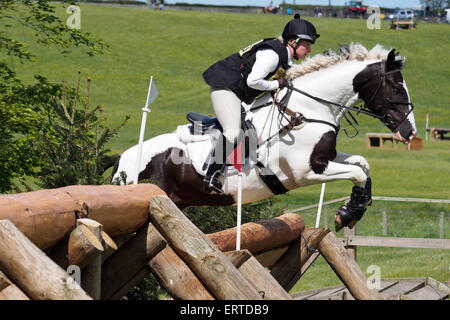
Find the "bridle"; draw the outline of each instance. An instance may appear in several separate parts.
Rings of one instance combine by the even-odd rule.
[[[388,76],[400,71],[400,69],[396,69],[389,71],[385,71],[385,64],[382,63],[380,67],[380,71],[379,75],[380,79],[376,90],[372,96],[365,104],[363,108],[367,110],[377,95],[378,91],[383,87],[383,97],[384,95],[383,104],[399,104],[406,105],[410,106],[409,111],[405,115],[403,119],[397,123],[394,122],[391,115],[387,113],[382,116],[375,115],[375,117],[380,119],[386,126],[390,126],[395,125],[391,130],[394,132],[408,117],[411,112],[413,111],[414,107],[413,103],[409,102],[395,101],[390,99],[386,97],[386,79]],[[370,115],[373,116],[373,114]]]
[[[302,114],[293,111],[287,107],[290,98],[293,91],[297,92],[318,102],[326,104],[343,109],[356,112],[356,116],[361,113],[380,120],[388,127],[394,125],[392,129],[393,133],[408,117],[415,107],[412,102],[395,101],[387,97],[386,88],[386,79],[388,76],[400,71],[400,68],[385,72],[385,63],[381,63],[381,72],[378,74],[379,80],[376,90],[369,100],[363,105],[356,107],[348,106],[323,99],[312,95],[299,89],[294,87],[290,84],[286,87],[287,91],[283,98],[279,102],[275,102],[280,112],[289,123],[282,128],[281,128],[278,133],[289,131],[293,128],[305,122],[323,123],[331,127],[338,133],[340,128],[341,127],[327,121],[305,118]],[[390,114],[386,113],[380,116],[370,110],[374,108],[369,107],[377,95],[381,88],[383,91],[383,104],[396,104],[407,105],[411,107],[402,119],[396,123]],[[357,135],[358,131],[355,126],[359,125],[356,119],[349,111],[349,114],[354,123],[348,119],[345,113],[343,115],[347,122],[356,130],[356,134],[353,137]],[[349,136],[345,130],[344,128],[345,133]],[[368,81],[361,89],[368,83]]]

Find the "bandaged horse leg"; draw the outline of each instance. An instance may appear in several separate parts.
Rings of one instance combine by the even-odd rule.
[[[336,217],[335,222],[336,232],[346,226],[353,227],[356,222],[361,219],[367,207],[371,201],[371,179],[367,176],[366,171],[360,166],[351,164],[339,163],[334,161],[330,161],[322,174],[312,172],[307,175],[308,179],[324,183],[339,180],[352,180],[355,185],[352,190],[351,198],[347,203],[339,208]]]

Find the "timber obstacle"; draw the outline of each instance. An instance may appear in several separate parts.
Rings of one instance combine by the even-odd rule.
[[[235,252],[236,227],[206,235],[190,222],[161,189],[150,183],[124,186],[75,186],[0,196],[0,299],[20,300],[25,299],[69,300],[119,299],[151,272],[174,299],[209,300],[217,299],[228,300],[292,299],[288,292],[300,278],[319,254],[323,256],[355,299],[382,299],[377,291],[368,289],[366,277],[335,235],[327,228],[305,228],[302,218],[298,214],[286,213],[276,218],[243,224],[241,228],[241,250]]]

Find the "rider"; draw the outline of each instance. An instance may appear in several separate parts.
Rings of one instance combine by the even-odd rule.
[[[304,59],[311,50],[310,46],[319,37],[313,24],[301,18],[297,13],[293,19],[286,24],[282,34],[282,42],[277,39],[267,39],[261,40],[218,62],[209,67],[203,74],[204,79],[210,87],[210,95],[214,111],[223,130],[223,142],[221,147],[228,152],[222,152],[222,158],[216,159],[210,156],[207,173],[203,181],[203,189],[208,192],[212,190],[223,194],[222,183],[218,176],[223,176],[227,153],[234,150],[241,126],[241,102],[252,103],[256,97],[266,91],[271,91],[287,86],[288,82],[284,77],[285,71],[294,64],[293,59],[297,60]]]

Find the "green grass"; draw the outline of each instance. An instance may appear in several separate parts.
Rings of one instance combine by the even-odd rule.
[[[261,38],[278,36],[288,20],[288,16],[206,12],[193,12],[168,10],[163,12],[134,8],[123,8],[82,4],[81,9],[81,28],[107,41],[110,51],[103,56],[89,57],[78,48],[70,55],[63,58],[56,49],[34,45],[30,48],[39,58],[37,62],[20,64],[8,57],[21,78],[31,83],[34,74],[40,74],[54,81],[66,80],[75,87],[77,70],[81,69],[84,77],[91,77],[91,104],[101,104],[111,126],[118,125],[126,114],[131,114],[131,119],[115,141],[110,146],[115,154],[137,143],[141,118],[141,109],[145,101],[150,74],[154,76],[160,95],[154,103],[147,124],[146,138],[173,131],[178,124],[185,123],[185,114],[190,111],[212,113],[209,97],[209,89],[202,79],[202,72],[214,62]],[[387,30],[388,22],[382,22],[382,30],[367,30],[365,21],[354,19],[311,19],[322,36],[313,48],[312,54],[352,42],[359,42],[369,48],[378,43],[398,50],[407,59],[403,74],[407,81],[412,100],[415,105],[415,115],[420,137],[425,136],[425,114],[430,113],[430,127],[450,127],[450,95],[448,89],[450,74],[448,55],[450,47],[450,25],[420,23],[415,31],[401,30]],[[341,134],[337,148],[344,152],[363,155],[370,162],[374,195],[449,199],[450,186],[450,141],[424,142],[424,149],[420,151],[366,149],[364,140],[366,132],[389,132],[380,122],[360,116],[360,134],[352,140]],[[433,250],[360,247],[358,251],[358,261],[364,271],[369,264],[376,264],[382,267],[382,277],[414,277],[430,276],[442,281],[449,279],[450,256],[448,250]],[[360,224],[359,233],[380,235],[379,223],[381,206],[389,209],[389,221],[393,223],[390,235],[426,237],[438,235],[439,229],[430,226],[423,216],[430,211],[442,210],[446,212],[446,235],[449,235],[448,206],[438,207],[410,204],[374,203]],[[303,290],[337,284],[339,280],[323,260],[318,260],[292,291]],[[292,191],[278,197],[279,203],[290,209],[318,202],[320,184]],[[348,196],[352,186],[349,181],[327,184],[325,200]],[[20,41],[31,41],[32,35],[18,24],[12,36]],[[314,225],[314,213],[304,216],[308,226]],[[64,19],[68,16],[59,3],[57,13]],[[334,209],[330,208],[328,212],[331,226]]]

